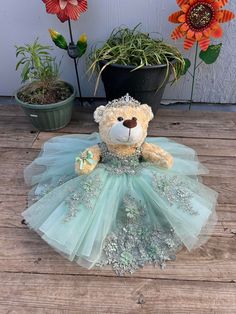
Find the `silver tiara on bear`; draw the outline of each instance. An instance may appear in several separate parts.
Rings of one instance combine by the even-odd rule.
[[[137,107],[141,105],[141,103],[133,98],[127,93],[126,95],[118,99],[113,100],[107,103],[106,107],[110,108],[111,107],[121,107],[129,105],[129,106],[133,107]]]

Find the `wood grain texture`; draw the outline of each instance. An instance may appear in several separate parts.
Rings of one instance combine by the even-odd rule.
[[[168,263],[166,268],[162,270],[157,267],[147,266],[130,276],[117,278],[110,268],[87,270],[66,260],[45,243],[39,236],[29,229],[22,221],[21,213],[26,206],[29,187],[25,186],[23,178],[23,170],[37,155],[43,143],[53,136],[75,133],[89,133],[97,130],[97,125],[93,122],[92,113],[84,110],[76,112],[71,124],[58,132],[38,133],[30,124],[18,107],[13,106],[9,108],[0,106],[0,172],[1,176],[0,199],[0,313],[32,314],[45,313],[110,313],[184,313],[206,313],[229,314],[236,313],[236,155],[236,114],[174,111],[170,110],[161,110],[156,119],[152,121],[149,132],[150,136],[166,136],[196,149],[201,161],[209,169],[209,173],[202,181],[219,192],[219,203],[217,210],[219,219],[212,236],[208,242],[200,248],[192,252],[183,249],[177,256],[176,260]]]
[[[0,113],[0,147],[9,148],[31,148],[33,143],[38,135],[38,131],[34,128],[25,116],[20,116],[22,115],[17,116],[13,115],[14,116],[1,116],[1,111]]]
[[[175,279],[184,280],[205,281],[228,282],[236,281],[236,257],[235,234],[225,227],[221,226],[222,230],[218,236],[215,232],[212,237],[205,245],[198,249],[190,252],[184,249],[178,254],[176,261],[168,262],[166,269],[162,269],[148,265],[131,276],[127,275],[127,277],[157,278],[162,279]],[[116,276],[109,266],[103,269],[98,268],[89,271],[75,264],[68,261],[57,253],[49,246],[36,234],[26,228],[16,228],[18,229],[0,227],[0,241],[3,252],[0,256],[0,269],[5,272],[34,273],[67,274],[108,276],[112,277]],[[234,221],[234,228],[236,225],[236,221]]]
[[[214,156],[221,157],[236,157],[236,140],[220,139],[194,138],[196,139],[189,138],[175,137],[171,137],[171,140],[178,142],[178,143],[186,145],[191,147],[197,151],[198,155]],[[68,133],[63,133],[59,134],[54,132],[43,132],[39,134],[32,147],[36,149],[41,149],[43,143],[51,138],[62,135],[68,135]]]
[[[236,138],[236,115],[231,113],[209,112],[170,110],[161,109],[158,113],[155,119],[150,122],[149,136],[161,136],[187,138],[228,139],[232,140]],[[75,119],[65,128],[58,131],[57,133],[89,133],[97,131],[97,125],[94,121],[92,112],[83,111],[78,113],[76,120]]]
[[[206,157],[200,157],[204,163],[208,167],[210,172],[208,175],[203,177],[203,182],[212,188],[216,190],[219,194],[219,203],[232,204],[236,204],[236,199],[234,193],[236,189],[236,182],[235,178],[236,172],[235,161],[236,159],[229,157],[227,159],[223,157],[208,156]],[[0,170],[3,180],[0,186],[0,194],[7,195],[20,195],[22,196],[27,194],[27,192],[30,188],[25,185],[23,177],[23,170],[30,162],[29,157],[35,158],[39,152],[34,150],[27,154],[28,150],[26,150],[13,150],[13,154],[16,154],[12,161],[8,160],[4,163],[0,163]],[[1,150],[6,156],[9,154],[9,151]]]
[[[25,195],[3,194],[0,194],[0,227],[26,227],[21,223],[22,219],[21,214],[27,205],[27,196]],[[217,209],[217,214],[219,220],[215,228],[214,233],[215,236],[230,236],[230,230],[235,228],[236,220],[236,204],[218,204]],[[229,230],[223,230],[224,228]],[[28,188],[25,189],[28,190]]]
[[[118,278],[91,276],[79,276],[63,275],[59,276],[51,275],[1,273],[0,278],[2,285],[0,296],[0,305],[11,307],[28,308],[26,307],[48,310],[57,310],[69,312],[77,311],[77,313],[188,313],[228,313],[236,311],[236,283],[220,283],[198,282],[171,280],[161,280],[134,278]]]

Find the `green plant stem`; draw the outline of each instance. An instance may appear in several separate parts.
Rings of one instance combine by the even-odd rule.
[[[196,69],[204,62],[202,61],[197,64]]]
[[[73,37],[72,29],[71,24],[70,18],[68,21],[69,29],[70,39],[72,44],[74,44]]]
[[[195,55],[194,66],[192,78],[191,96],[190,99],[189,110],[191,110],[191,108],[193,101],[193,96],[195,84],[195,80],[197,65],[198,48],[198,43],[197,41],[196,46]]]
[[[83,102],[81,88],[79,77],[78,69],[77,64],[77,59],[79,58],[75,58],[73,59],[74,61],[74,65],[75,69],[76,77],[78,88],[80,101],[82,106],[83,106]],[[73,35],[72,30],[70,18],[68,21],[69,29],[71,44],[74,45]]]

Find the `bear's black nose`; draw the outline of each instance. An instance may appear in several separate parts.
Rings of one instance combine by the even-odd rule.
[[[136,127],[137,125],[137,120],[134,116],[131,120],[125,120],[123,123],[124,126],[131,129],[132,128]]]

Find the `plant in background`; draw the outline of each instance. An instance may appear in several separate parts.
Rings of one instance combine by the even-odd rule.
[[[51,47],[42,45],[38,42],[37,38],[34,43],[31,45],[28,44],[24,46],[16,46],[16,57],[22,57],[19,61],[16,66],[16,71],[21,66],[23,66],[21,74],[22,82],[24,83],[27,81],[36,81],[34,80],[41,81],[46,86],[57,79],[59,75],[59,65],[56,63],[55,58],[50,55]]]
[[[222,9],[229,1],[227,0],[176,0],[181,10],[174,13],[169,16],[169,20],[170,22],[179,24],[172,33],[171,37],[175,40],[184,38],[184,49],[189,50],[196,43],[195,59],[193,69],[193,74],[189,72],[192,77],[192,86],[190,102],[190,109],[192,104],[196,70],[201,63],[210,64],[214,63],[217,59],[220,53],[222,45],[221,43],[217,45],[210,45],[210,38],[218,38],[222,37],[223,33],[220,23],[224,23],[230,21],[235,17],[234,13],[228,10]],[[185,59],[186,66],[185,67],[185,74],[191,66],[191,60]],[[202,61],[197,65],[198,50],[198,46],[200,46],[200,52],[199,57]]]
[[[96,91],[98,86],[99,80],[103,71],[110,65],[114,64],[134,66],[133,72],[146,66],[166,65],[166,73],[163,85],[172,72],[174,77],[173,81],[178,80],[185,70],[185,62],[181,54],[177,48],[166,43],[159,39],[154,39],[147,33],[140,32],[137,28],[141,25],[137,25],[134,29],[122,28],[114,29],[105,44],[100,48],[94,48],[91,52],[90,57],[91,64],[89,69],[93,74],[97,69],[99,72],[95,90]],[[101,68],[100,66],[100,62],[106,62]]]
[[[63,100],[67,98],[71,95],[71,90],[68,85],[63,82],[59,81],[60,70],[59,72],[61,62],[59,63],[56,62],[56,58],[50,55],[52,47],[43,45],[39,43],[37,38],[32,45],[28,44],[24,46],[16,46],[16,57],[21,57],[16,66],[16,71],[21,67],[22,69],[21,74],[22,82],[27,83],[18,93],[18,97],[23,101],[27,102],[27,103],[44,104],[54,103]]]
[[[69,30],[70,38],[70,43],[68,44],[66,40],[62,34],[53,29],[49,29],[50,34],[52,39],[56,46],[67,51],[69,56],[74,60],[74,65],[75,69],[78,88],[81,103],[83,104],[82,95],[79,77],[77,65],[78,61],[86,51],[87,47],[87,39],[86,34],[82,34],[76,44],[74,41],[71,24],[71,20],[77,20],[80,18],[80,14],[87,11],[87,0],[41,0],[45,3],[47,13],[52,14],[56,14],[60,21],[63,22],[68,21]]]

